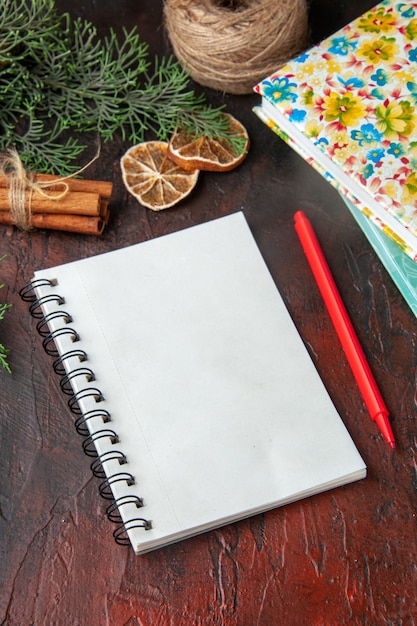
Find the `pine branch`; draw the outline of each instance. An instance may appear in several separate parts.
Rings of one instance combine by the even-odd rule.
[[[54,0],[4,0],[0,22],[0,150],[13,146],[18,149],[24,164],[38,171],[55,171],[61,174],[71,173],[76,167],[74,162],[85,148],[74,138],[64,140],[67,130],[81,135],[93,131],[98,133],[103,141],[111,141],[117,133],[135,143],[143,141],[148,132],[163,140],[168,139],[177,126],[184,127],[190,134],[214,136],[229,140],[237,152],[243,148],[242,139],[228,133],[222,113],[223,107],[213,108],[207,105],[203,96],[197,96],[190,87],[190,77],[172,57],[156,59],[153,69],[147,57],[148,45],[142,42],[136,30],[124,31],[120,40],[112,29],[107,37],[100,39],[92,23],[80,19],[72,20],[68,14],[59,16],[54,7]]]
[[[38,120],[30,120],[30,125],[25,134],[15,137],[14,147],[18,150],[22,162],[29,166],[32,164],[32,170],[39,172],[58,172],[63,175],[71,173],[75,168],[68,164],[85,150],[86,146],[79,144],[78,139],[71,136],[65,137],[67,130],[64,120],[58,118],[53,128],[46,130],[42,121]]]
[[[2,11],[0,14],[0,68],[12,61],[21,58],[26,47],[39,41],[39,39],[55,31],[56,27],[56,17],[54,4],[54,0],[37,0],[27,3],[18,2],[15,0],[2,0]]]

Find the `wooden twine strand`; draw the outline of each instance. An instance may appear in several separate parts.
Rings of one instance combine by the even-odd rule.
[[[6,177],[9,189],[8,198],[13,223],[22,230],[30,230],[32,217],[31,204],[32,197],[35,192],[47,199],[57,201],[63,198],[69,192],[69,185],[64,181],[81,173],[93,162],[99,157],[100,149],[89,163],[71,176],[61,177],[55,180],[46,182],[36,181],[34,173],[26,171],[18,153],[15,148],[11,148],[0,156],[0,173]],[[59,185],[61,191],[56,190]]]
[[[307,47],[309,34],[307,0],[165,0],[164,9],[165,27],[174,52],[181,64],[189,71],[192,78],[199,84],[233,94],[242,94],[251,93],[255,84],[259,82]]]

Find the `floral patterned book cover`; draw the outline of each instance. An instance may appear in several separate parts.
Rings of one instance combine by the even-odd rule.
[[[256,86],[255,90],[262,96],[262,104],[254,109],[258,116],[300,154],[412,258],[417,260],[417,2],[401,2],[394,0],[384,0],[348,25],[288,63]]]

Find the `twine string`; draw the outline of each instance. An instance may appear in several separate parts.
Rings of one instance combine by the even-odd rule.
[[[12,147],[0,156],[0,173],[6,178],[8,186],[8,199],[13,223],[22,230],[30,230],[32,213],[31,207],[33,195],[36,193],[49,200],[58,201],[65,197],[69,191],[70,187],[68,180],[80,174],[98,158],[100,153],[100,146],[95,156],[83,167],[70,175],[46,181],[36,181],[34,173],[26,170],[16,149]]]
[[[164,9],[165,26],[174,52],[180,62],[190,73],[193,79],[200,84],[229,93],[239,94],[252,93],[254,85],[276,70],[286,62],[307,47],[309,34],[308,21],[307,0],[198,0],[165,0]]]

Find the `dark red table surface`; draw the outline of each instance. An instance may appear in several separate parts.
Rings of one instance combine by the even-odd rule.
[[[115,141],[105,145],[100,160],[91,166],[87,177],[114,181],[110,223],[101,238],[48,231],[22,232],[12,227],[0,228],[0,253],[8,255],[1,265],[1,298],[14,304],[1,325],[1,341],[11,349],[9,360],[13,373],[0,372],[1,436],[1,623],[10,626],[135,626],[219,625],[240,626],[365,624],[370,625],[409,625],[417,623],[416,509],[417,494],[416,361],[416,320],[335,191],[254,116],[257,95],[231,96],[206,89],[207,98],[214,104],[222,104],[248,128],[251,140],[250,154],[239,168],[227,174],[204,173],[194,194],[178,207],[158,214],[142,207],[124,190],[118,161],[129,144]],[[139,557],[130,548],[117,546],[93,477],[49,357],[44,354],[34,323],[17,293],[36,269],[112,250],[236,211],[243,210],[277,285],[329,391],[369,469],[366,479]],[[293,229],[293,212],[302,208],[312,221],[390,412],[398,449],[391,451],[368,416]],[[109,27],[137,26],[152,55],[170,52],[162,24],[162,2],[154,0],[86,1],[60,2],[56,6],[94,21],[103,35]],[[344,2],[313,0],[309,6],[313,40],[318,41],[372,6],[372,0]]]

